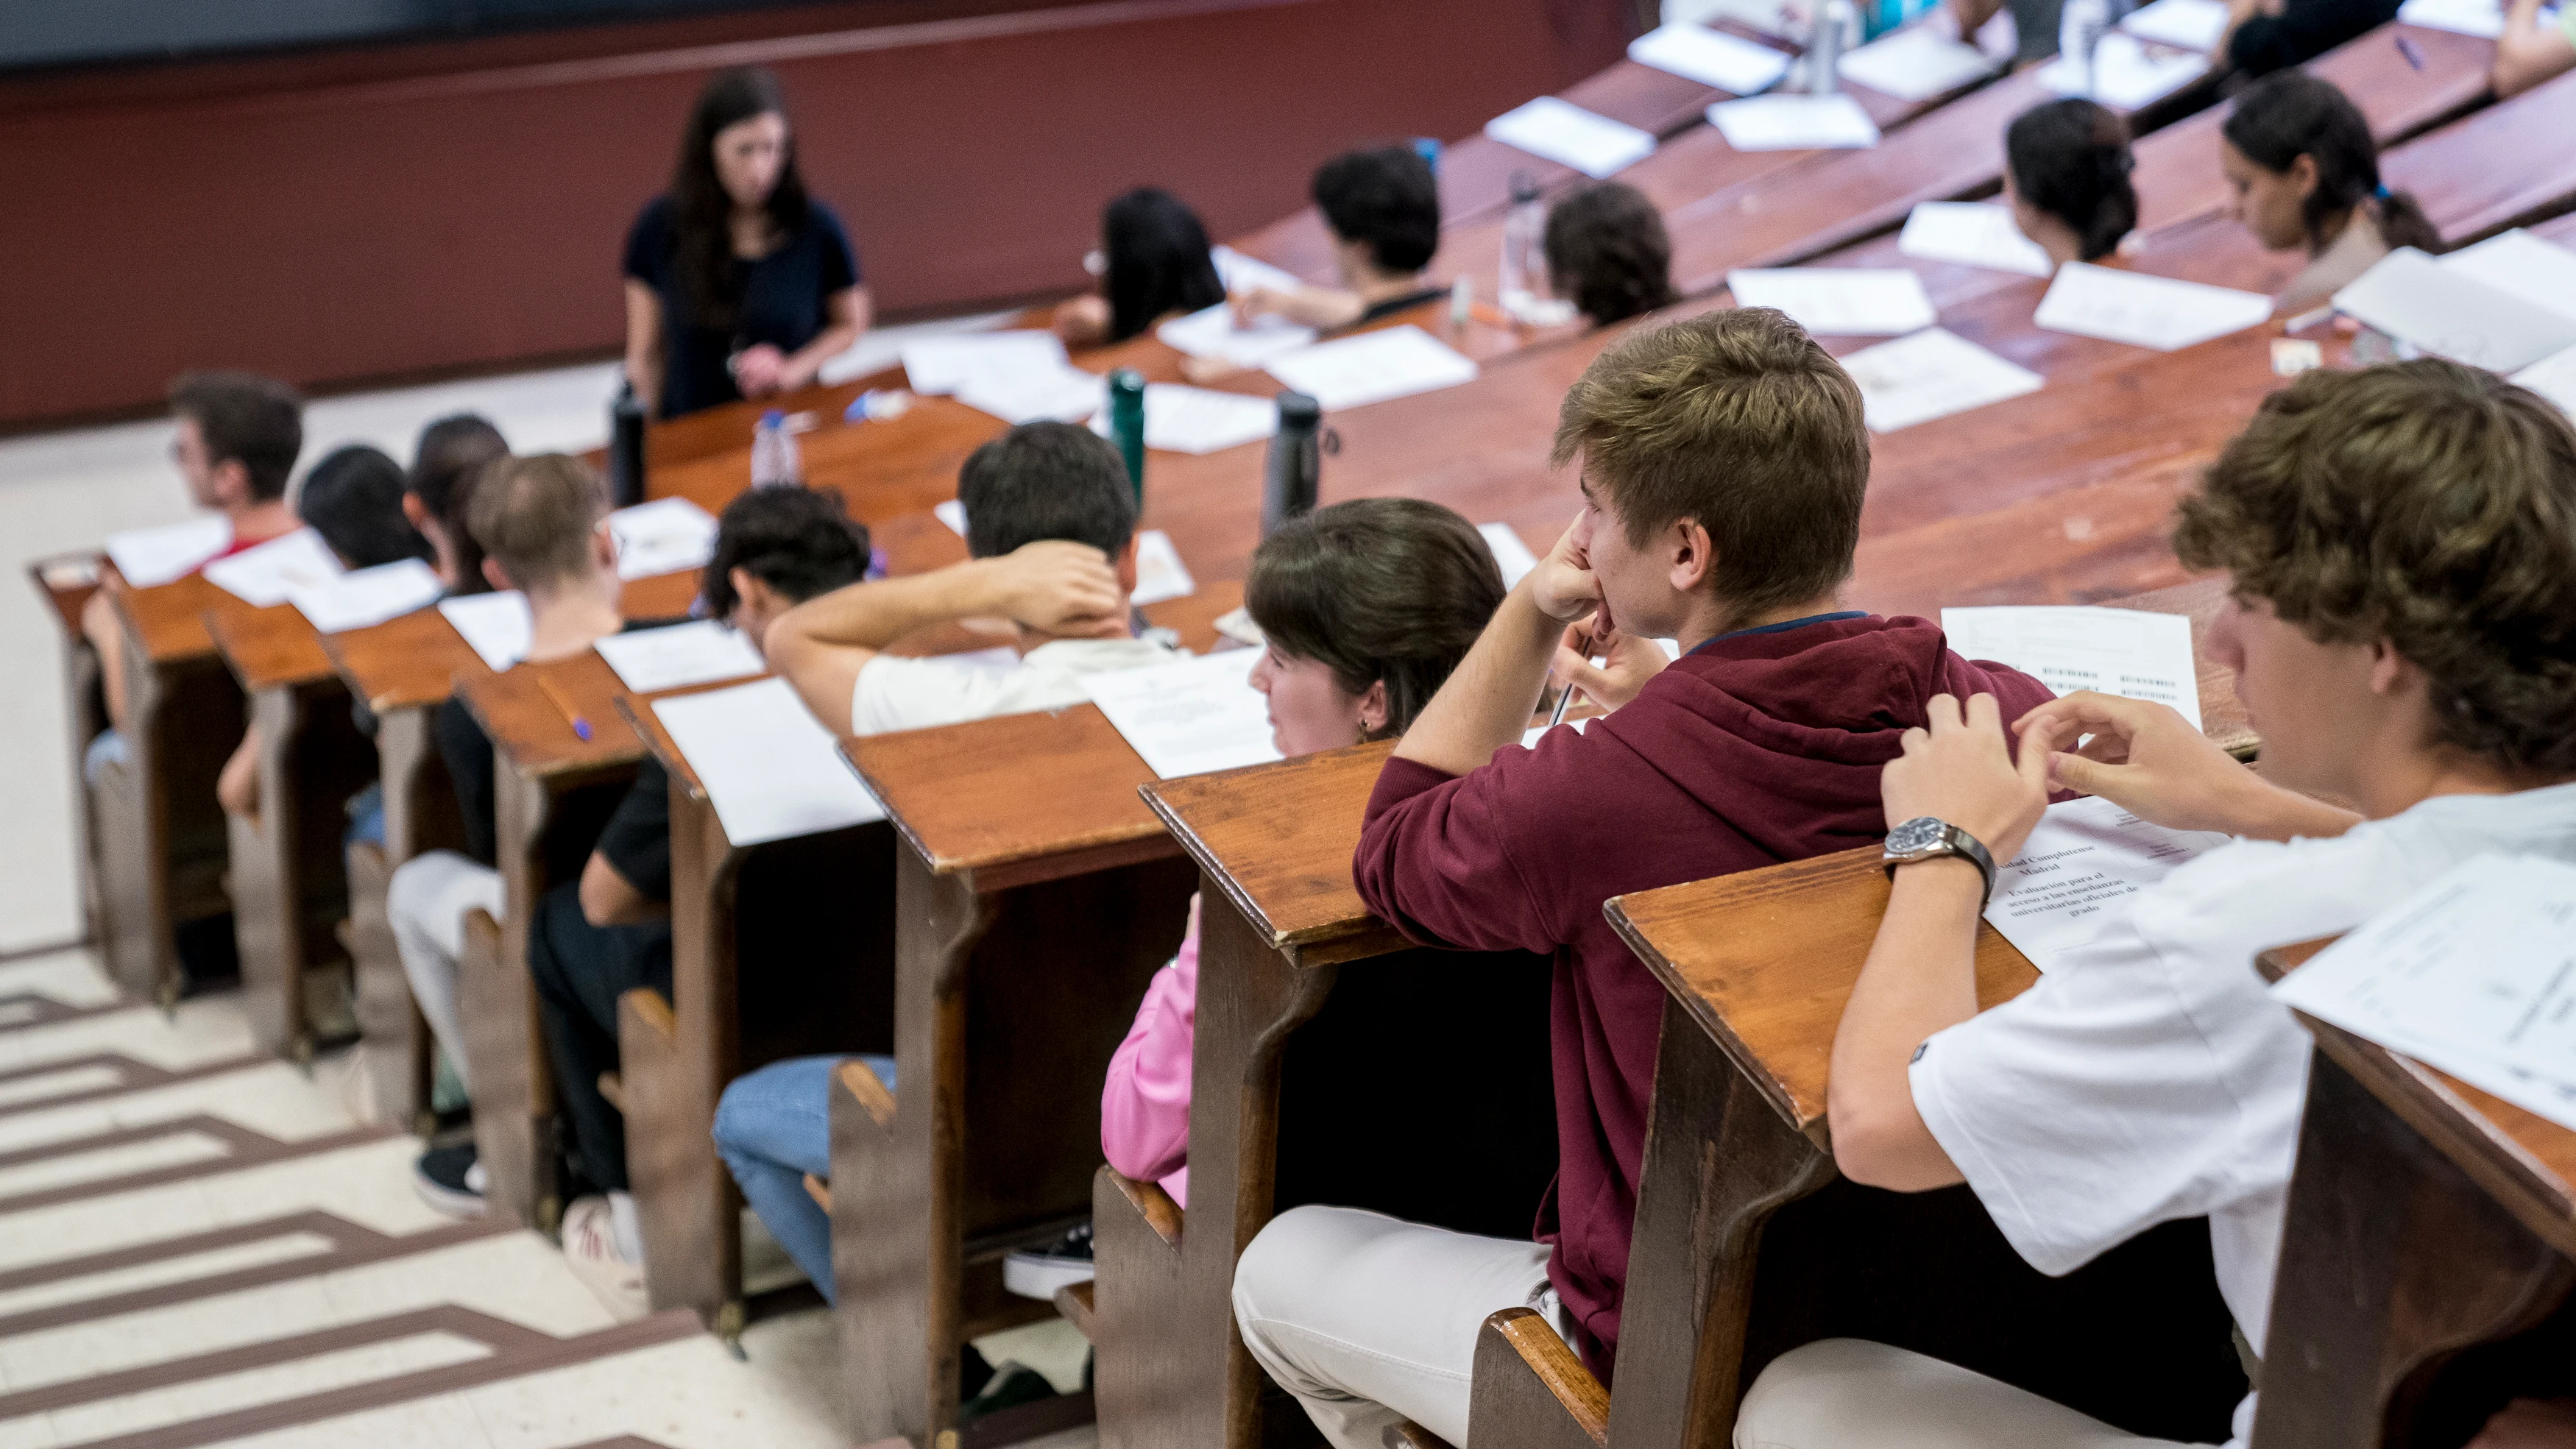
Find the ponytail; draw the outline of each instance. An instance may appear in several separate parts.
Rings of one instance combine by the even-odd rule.
[[[2140,205],[2130,176],[2134,167],[2127,125],[2118,115],[2090,101],[2072,98],[2042,104],[2018,116],[2006,132],[2007,162],[2017,196],[2067,225],[2078,236],[2081,259],[2089,262],[2111,253],[2136,224]]]
[[[2373,221],[2382,240],[2391,247],[2412,246],[2429,253],[2441,253],[2447,244],[2418,201],[2409,192],[2393,192],[2383,186],[2376,190],[2373,200]]]
[[[2301,212],[2310,250],[2319,250],[2344,219],[2366,206],[2383,239],[2391,246],[2413,245],[2429,252],[2440,252],[2444,243],[2418,203],[2409,194],[2389,192],[2381,183],[2376,142],[2362,113],[2340,89],[2310,73],[2292,68],[2267,76],[2240,95],[2222,127],[2223,138],[2251,162],[2273,173],[2288,173],[2301,155],[2310,158],[2318,179]]]

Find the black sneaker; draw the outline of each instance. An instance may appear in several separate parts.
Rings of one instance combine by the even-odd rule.
[[[485,1213],[484,1179],[474,1144],[470,1142],[427,1150],[416,1160],[412,1176],[416,1193],[430,1208],[454,1218],[481,1218]]]
[[[1053,1242],[1040,1247],[1012,1250],[1004,1260],[1004,1287],[1015,1295],[1051,1302],[1059,1289],[1092,1280],[1094,1273],[1092,1224],[1086,1221]]]
[[[970,1422],[998,1411],[1055,1397],[1058,1392],[1050,1380],[1032,1368],[1013,1361],[1001,1364],[981,1393],[960,1403],[958,1416],[961,1423]]]

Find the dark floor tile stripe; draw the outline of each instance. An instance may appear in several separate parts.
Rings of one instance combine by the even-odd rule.
[[[22,1080],[105,1066],[120,1073],[118,1085],[59,1094],[0,1106],[0,1119],[22,1114],[91,1103],[131,1093],[199,1081],[265,1066],[279,1061],[273,1054],[250,1053],[175,1071],[114,1053],[101,1053],[0,1073],[0,1089]]]
[[[91,1006],[75,1006],[35,992],[0,996],[0,1036],[79,1019],[106,1015],[131,1009],[139,1003],[124,998]],[[19,1015],[17,1009],[22,1006],[29,1008],[24,1016]]]
[[[0,1156],[0,1168],[130,1145],[185,1133],[201,1133],[226,1141],[233,1150],[219,1157],[99,1179],[0,1198],[0,1214],[22,1213],[65,1203],[224,1174],[342,1149],[405,1134],[386,1126],[359,1127],[295,1143],[282,1142],[222,1118],[193,1116],[59,1142]]]

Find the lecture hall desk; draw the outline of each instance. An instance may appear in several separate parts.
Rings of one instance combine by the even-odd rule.
[[[107,563],[101,554],[86,551],[38,559],[29,564],[28,576],[61,630],[62,673],[77,848],[75,855],[83,940],[104,942],[96,825],[83,773],[84,757],[91,740],[108,727],[97,656],[82,631],[82,614],[101,584],[100,575]]]

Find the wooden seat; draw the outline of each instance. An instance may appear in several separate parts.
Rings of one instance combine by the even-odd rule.
[[[1480,1327],[1473,1370],[1474,1398],[1470,1443],[1512,1442],[1536,1449],[1600,1449],[1608,1443],[1610,1394],[1543,1317],[1529,1308],[1510,1308],[1491,1314]]]

